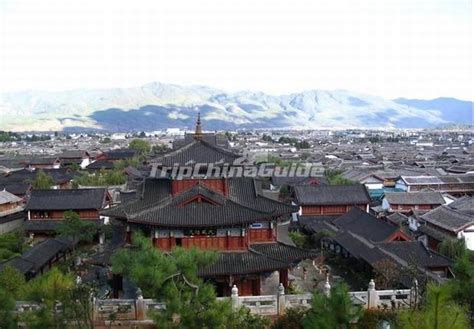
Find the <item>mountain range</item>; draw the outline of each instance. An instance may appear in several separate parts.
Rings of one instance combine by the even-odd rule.
[[[459,100],[452,98],[439,98],[431,100],[422,100],[401,98],[392,100],[345,90],[312,90],[284,95],[272,95],[261,92],[247,91],[229,93],[218,89],[201,86],[183,86],[154,82],[140,87],[128,88],[94,89],[85,89],[52,92],[30,91],[4,93],[0,94],[0,130],[23,131],[41,131],[58,130],[75,131],[94,130],[117,131],[152,131],[167,128],[193,128],[197,112],[201,113],[205,129],[214,130],[249,128],[287,128],[304,129],[347,128],[420,128],[437,127],[452,124],[473,124],[473,102]]]

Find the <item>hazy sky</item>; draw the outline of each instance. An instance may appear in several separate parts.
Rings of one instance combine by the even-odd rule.
[[[312,89],[348,89],[388,97],[407,97],[430,98],[445,96],[473,99],[472,5],[470,0],[305,0],[189,0],[150,1],[56,0],[0,0],[0,91],[31,89],[52,90],[125,86],[136,86],[153,81],[187,84],[201,84],[230,90],[255,89],[277,94]]]

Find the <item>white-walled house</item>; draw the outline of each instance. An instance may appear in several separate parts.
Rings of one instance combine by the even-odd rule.
[[[421,219],[426,223],[418,228],[418,230],[426,235],[427,246],[435,250],[443,240],[451,238],[464,239],[467,249],[474,250],[474,198],[466,196],[455,201],[448,205],[444,205],[432,210],[421,216]]]

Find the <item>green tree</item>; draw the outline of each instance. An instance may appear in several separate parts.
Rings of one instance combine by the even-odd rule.
[[[453,301],[451,289],[449,285],[445,285],[441,286],[433,283],[429,283],[427,289],[426,303],[420,310],[414,309],[400,312],[399,319],[401,328],[406,329],[442,329],[446,328],[455,329],[466,329],[470,327],[466,310]]]
[[[230,303],[217,301],[213,286],[202,281],[197,274],[199,267],[210,265],[217,257],[217,253],[192,249],[174,248],[170,254],[166,254],[154,247],[149,239],[140,234],[134,234],[133,239],[133,247],[121,250],[112,257],[113,272],[127,276],[141,288],[145,297],[152,298],[162,301],[167,305],[165,310],[153,314],[154,321],[162,328],[225,328],[228,320],[233,315]]]
[[[464,239],[449,238],[451,239],[446,239],[442,241],[438,248],[438,251],[443,255],[452,259],[455,259],[462,256],[466,251],[466,247]]]
[[[152,148],[152,153],[156,155],[163,154],[169,151],[170,149],[167,145],[163,144],[157,144],[159,145],[154,145]]]
[[[24,275],[11,266],[6,266],[0,273],[0,287],[13,298],[19,298],[24,287],[25,283],[25,279]]]
[[[15,309],[15,301],[11,294],[4,290],[0,284],[0,328],[9,329],[14,329],[18,328],[14,313]]]
[[[34,189],[50,189],[54,184],[54,180],[50,175],[46,173],[42,170],[38,170],[40,171],[36,174],[35,178],[32,183]]]
[[[27,328],[63,328],[65,323],[68,319],[65,310],[69,302],[71,302],[71,291],[75,288],[75,283],[72,275],[63,273],[54,266],[49,272],[29,282],[25,290],[26,300],[41,303],[42,307],[37,311],[30,312],[24,315],[24,320],[27,324]],[[62,312],[59,312],[58,305],[62,305]]]
[[[129,144],[129,149],[137,151],[140,155],[143,155],[149,153],[151,148],[150,144],[148,141],[141,139],[133,139]]]
[[[278,317],[276,321],[272,324],[271,329],[303,329],[304,327],[303,325],[304,319],[308,311],[308,309],[304,307],[292,307],[287,310],[283,316]]]
[[[358,319],[362,315],[362,311],[360,307],[353,304],[349,295],[349,289],[346,283],[341,283],[331,289],[329,297],[319,292],[314,292],[312,303],[312,307],[308,312],[304,320],[304,327],[307,328],[332,329],[343,329],[350,328],[350,324]]]
[[[81,220],[79,214],[73,211],[66,211],[64,214],[64,219],[59,224],[57,228],[57,233],[61,236],[68,237],[72,239],[73,244],[73,248],[75,248],[75,245],[80,242],[88,242],[92,241],[93,237],[97,232],[97,227],[95,223],[84,220]]]
[[[474,265],[471,259],[471,252],[466,250],[464,254],[457,258],[453,267],[453,271],[455,275],[454,279],[451,280],[450,285],[452,289],[453,296],[455,300],[467,306],[472,310],[474,310]]]
[[[22,253],[23,249],[23,245],[24,235],[22,231],[17,231],[13,232],[7,233],[0,235],[0,261],[9,259]]]
[[[343,171],[335,169],[329,169],[325,170],[324,175],[327,179],[330,185],[353,185],[356,183],[342,176],[343,172]]]

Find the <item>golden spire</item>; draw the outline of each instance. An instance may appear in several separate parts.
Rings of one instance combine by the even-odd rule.
[[[195,133],[195,137],[200,138],[202,135],[202,129],[201,125],[200,112],[198,112],[198,117],[197,117]]]

